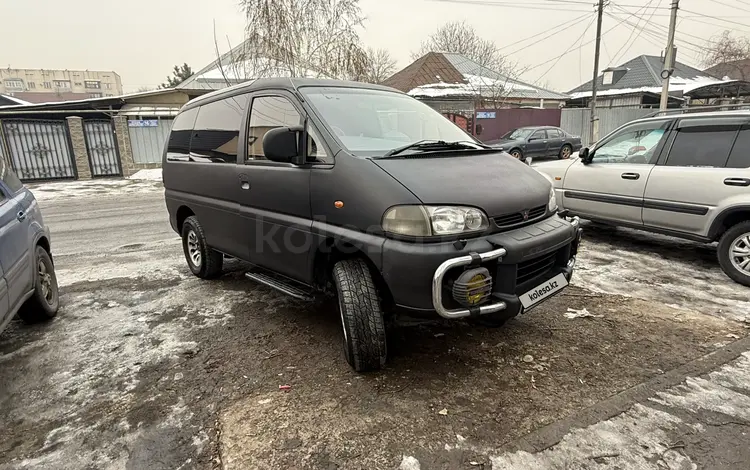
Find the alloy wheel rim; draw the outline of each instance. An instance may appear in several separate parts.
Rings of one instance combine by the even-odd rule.
[[[54,297],[54,293],[52,283],[52,278],[50,273],[48,272],[47,267],[44,261],[40,260],[38,264],[38,275],[40,280],[42,295],[48,304],[52,302]]]
[[[201,264],[201,255],[200,248],[197,235],[192,229],[188,233],[187,241],[189,258],[195,267],[199,267]]]
[[[564,149],[563,147],[562,155],[563,159],[566,159],[570,157],[571,153],[571,151],[569,147],[565,147]]]
[[[521,152],[516,151],[510,154],[516,159],[520,159],[521,154],[519,153]]]
[[[750,274],[750,233],[745,233],[736,238],[732,243],[730,247],[730,258],[733,266],[740,271],[746,274]]]

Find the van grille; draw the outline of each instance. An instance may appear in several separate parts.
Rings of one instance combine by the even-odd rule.
[[[495,217],[493,219],[496,225],[501,228],[510,227],[519,224],[533,221],[545,215],[546,211],[546,205],[542,205],[528,210],[528,214],[526,218],[524,218],[524,212],[518,212],[501,216]]]
[[[553,252],[521,263],[517,265],[517,285],[523,284],[525,282],[548,273],[554,267],[556,260],[557,252]]]

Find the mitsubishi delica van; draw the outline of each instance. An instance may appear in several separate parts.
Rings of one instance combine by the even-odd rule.
[[[385,317],[398,312],[455,319],[470,318],[494,326],[529,310],[564,289],[571,278],[581,234],[578,219],[559,214],[550,181],[534,169],[498,150],[486,147],[430,107],[388,87],[342,81],[280,78],[257,80],[207,94],[186,104],[175,119],[164,155],[163,178],[171,225],[181,236],[187,264],[196,276],[207,279],[219,276],[225,256],[241,259],[254,266],[245,276],[297,299],[311,300],[320,295],[334,295],[342,325],[345,357],[356,372],[382,368],[386,360]]]

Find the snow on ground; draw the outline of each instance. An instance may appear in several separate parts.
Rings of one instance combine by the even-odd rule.
[[[162,182],[162,168],[157,168],[155,169],[146,169],[140,170],[134,174],[127,179],[134,180],[140,180],[157,181]]]
[[[750,288],[741,285],[728,278],[719,267],[715,247],[708,245],[630,229],[603,227],[584,224],[584,237],[573,280],[574,284],[597,292],[627,296],[656,301],[679,308],[741,321],[750,317]]]
[[[160,192],[164,190],[161,181],[161,170],[159,169],[159,175],[157,180],[155,174],[149,173],[149,178],[135,179],[123,179],[119,178],[83,180],[64,182],[33,183],[25,185],[32,191],[37,200],[44,201],[85,197],[114,197],[126,194],[134,194],[146,192]],[[141,170],[145,172],[154,170]]]

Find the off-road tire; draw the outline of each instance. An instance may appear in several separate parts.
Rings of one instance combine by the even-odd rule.
[[[737,224],[729,228],[721,237],[717,249],[717,253],[719,262],[722,269],[726,275],[736,282],[745,286],[750,286],[750,275],[740,270],[733,265],[731,260],[730,253],[733,243],[737,238],[743,234],[750,234],[750,221],[746,221]]]
[[[338,299],[338,309],[340,314],[344,336],[344,353],[347,361],[355,371],[360,372],[379,370],[384,366],[387,354],[384,318],[379,296],[368,265],[362,259],[348,259],[337,262],[333,268],[333,277]]]
[[[558,155],[558,159],[569,159],[572,155],[572,146],[568,144],[566,144],[562,146]],[[565,151],[566,149],[568,150],[567,157],[564,156]]]
[[[18,312],[18,316],[26,323],[36,323],[49,320],[55,317],[59,308],[59,291],[52,261],[46,250],[41,246],[36,246],[34,253],[34,293],[21,307]],[[49,276],[47,281],[49,295],[45,295],[43,285],[44,281],[40,273],[40,263],[44,264],[46,272]]]
[[[203,229],[195,215],[187,218],[183,224],[181,233],[183,249],[187,263],[192,273],[196,276],[203,279],[210,279],[218,277],[221,274],[223,265],[223,255],[208,246]],[[189,249],[189,239],[191,231],[197,237],[197,246],[200,253],[200,263],[195,263],[191,257]]]

